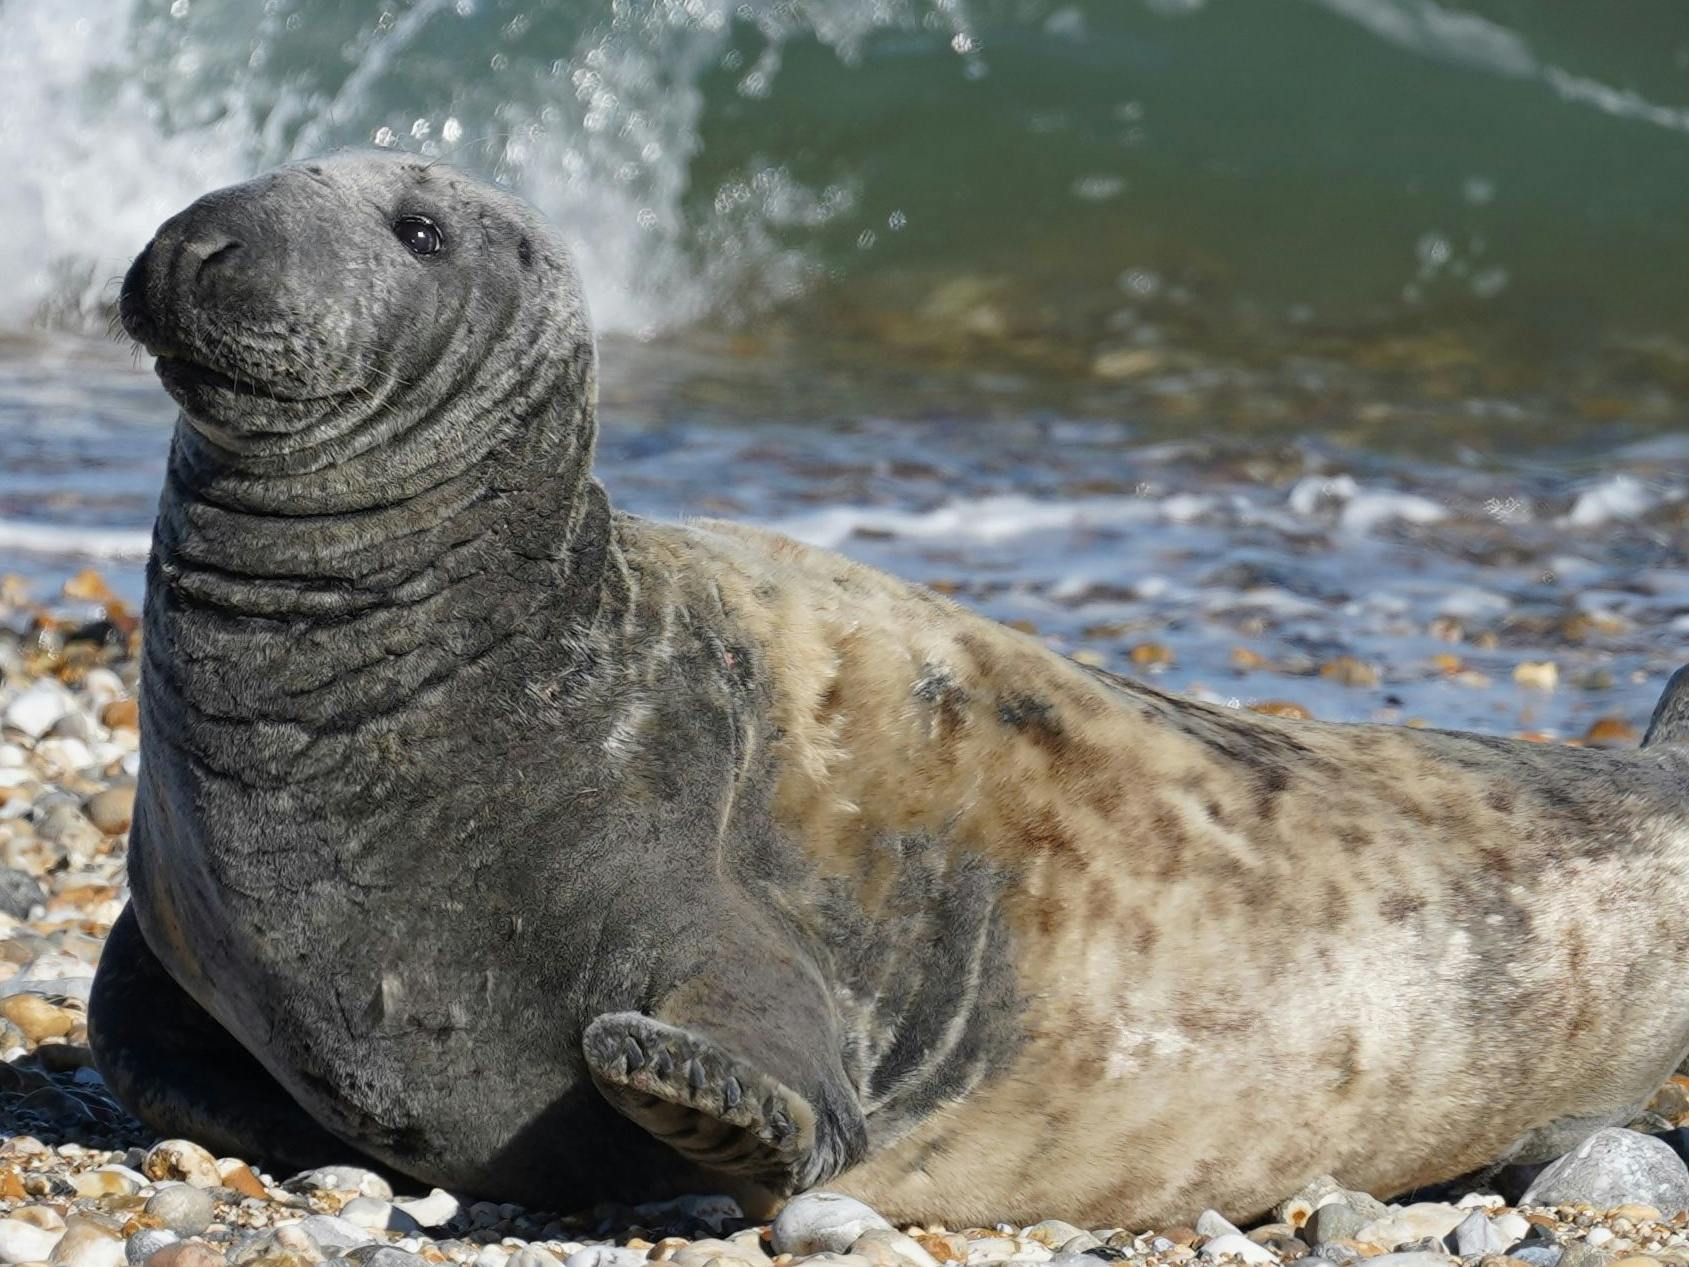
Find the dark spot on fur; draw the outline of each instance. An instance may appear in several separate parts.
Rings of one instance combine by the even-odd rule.
[[[1398,892],[1390,894],[1381,901],[1379,907],[1381,915],[1393,923],[1402,923],[1426,908],[1427,902],[1425,898],[1419,895]]]
[[[1486,794],[1485,802],[1489,808],[1499,813],[1508,814],[1512,812],[1514,807],[1514,800],[1511,793],[1502,789],[1494,789]]]
[[[1358,1034],[1353,1030],[1347,1030],[1335,1040],[1329,1062],[1338,1076],[1333,1090],[1339,1098],[1344,1098],[1353,1090],[1362,1072],[1359,1062],[1361,1046]]]
[[[1346,825],[1338,828],[1336,834],[1339,844],[1346,852],[1353,853],[1363,850],[1372,844],[1372,836],[1361,828],[1351,825]]]
[[[1341,886],[1329,878],[1323,885],[1321,914],[1326,922],[1333,924],[1345,922],[1350,918],[1350,903]]]
[[[1157,943],[1159,936],[1158,928],[1148,922],[1139,925],[1134,935],[1134,948],[1139,955],[1148,955]]]
[[[1051,754],[1060,754],[1067,748],[1067,738],[1064,728],[1048,702],[1031,696],[1015,696],[998,701],[997,716],[1001,723],[1014,729]]]
[[[524,236],[518,241],[517,252],[521,265],[525,268],[532,268],[534,260],[533,250],[529,238]]]

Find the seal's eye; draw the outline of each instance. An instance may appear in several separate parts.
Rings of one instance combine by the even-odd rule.
[[[418,255],[431,255],[440,251],[444,245],[442,234],[436,225],[424,216],[408,215],[399,218],[393,222],[392,228],[395,235],[409,250]]]

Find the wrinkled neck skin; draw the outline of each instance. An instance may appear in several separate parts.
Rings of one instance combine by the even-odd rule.
[[[430,349],[429,370],[415,381],[372,375],[353,389],[289,404],[285,430],[231,429],[184,413],[178,422],[155,537],[147,613],[149,687],[206,706],[224,683],[246,715],[345,727],[393,710],[425,685],[512,642],[557,642],[565,624],[591,622],[599,602],[611,521],[602,490],[589,478],[594,429],[591,349],[583,337],[575,356],[557,356],[554,333],[514,329],[515,320]],[[523,357],[484,357],[488,344],[532,348]]]

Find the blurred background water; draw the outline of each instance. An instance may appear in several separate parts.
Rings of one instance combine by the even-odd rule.
[[[1689,380],[1689,13],[1680,0],[1573,6],[1522,0],[433,0],[0,0],[0,466],[0,561],[42,578],[99,555],[134,589],[171,412],[160,391],[105,334],[120,273],[159,221],[202,192],[289,158],[371,143],[442,157],[521,191],[575,243],[603,340],[607,479],[626,502],[658,514],[710,510],[808,525],[842,548],[965,590],[1004,567],[1014,575],[974,599],[1075,649],[1229,695],[1238,640],[1268,639],[1267,665],[1340,684],[1326,715],[1366,716],[1403,706],[1401,689],[1317,675],[1357,635],[1358,603],[1382,592],[1401,627],[1368,653],[1445,684],[1459,675],[1404,633],[1496,660],[1478,675],[1506,683],[1523,656],[1582,658],[1604,706],[1633,718],[1689,634],[1685,411]],[[1228,617],[1199,638],[1200,608],[1222,590],[1299,596],[1324,615],[1320,635]],[[1516,725],[1582,726],[1564,695],[1495,705]],[[1199,648],[1165,664],[1132,650],[1150,636]],[[1279,570],[1213,579],[1252,548]],[[969,517],[985,504],[998,534],[986,550]],[[1438,605],[1466,589],[1491,595],[1451,615]],[[1426,706],[1438,719],[1483,720],[1449,703]]]

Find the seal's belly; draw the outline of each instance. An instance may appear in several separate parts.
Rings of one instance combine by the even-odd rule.
[[[1136,903],[1124,879],[1113,924],[1076,922],[1047,932],[1022,919],[1016,972],[1038,1000],[1025,1019],[1026,1044],[1014,1066],[960,1103],[947,1105],[835,1184],[894,1217],[964,1193],[962,1215],[983,1221],[1058,1207],[1129,1225],[1190,1220],[1207,1204],[1243,1215],[1266,1208],[1321,1172],[1382,1196],[1488,1164],[1557,1120],[1622,1121],[1668,1077],[1689,1046],[1689,1010],[1666,1005],[1689,961],[1673,912],[1647,895],[1679,883],[1670,858],[1615,857],[1610,864],[1574,866],[1515,885],[1516,909],[1530,914],[1526,926],[1497,919],[1503,908],[1474,903],[1466,867],[1443,870],[1429,849],[1418,866],[1402,862],[1393,886],[1369,882],[1370,905],[1323,912],[1296,894],[1321,893],[1324,876],[1309,872],[1282,892],[1219,902],[1207,883],[1177,882]],[[1079,911],[1095,880],[1040,898]]]

